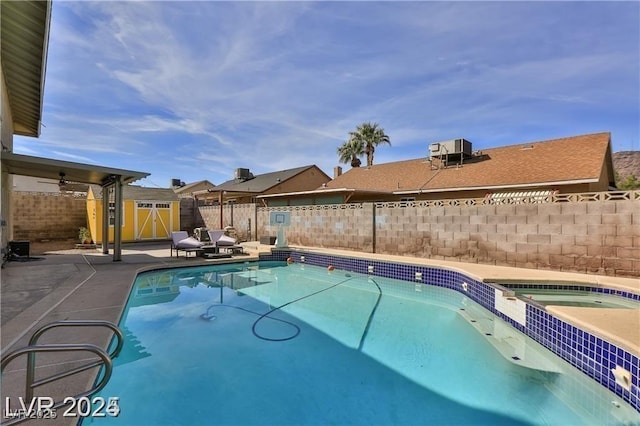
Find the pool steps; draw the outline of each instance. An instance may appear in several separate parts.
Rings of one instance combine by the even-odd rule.
[[[480,307],[466,304],[465,308],[458,309],[457,313],[463,318],[489,342],[505,359],[514,364],[523,367],[541,371],[556,373],[562,373],[562,368],[545,353],[546,349],[536,342],[531,339],[527,339],[510,325],[499,318],[490,316],[488,311]]]

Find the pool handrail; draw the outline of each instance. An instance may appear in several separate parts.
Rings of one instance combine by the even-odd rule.
[[[22,355],[27,355],[27,363],[25,385],[25,401],[32,401],[35,388],[99,366],[104,366],[104,371],[95,385],[90,389],[72,397],[73,400],[91,396],[104,388],[108,382],[112,374],[113,365],[112,360],[118,356],[123,348],[124,338],[122,331],[116,326],[108,321],[92,320],[68,320],[64,321],[57,321],[44,325],[33,334],[29,341],[28,346],[18,349],[2,357],[0,364],[0,374],[12,360]],[[92,344],[37,344],[38,339],[47,331],[59,327],[108,327],[117,339],[116,348],[110,353]],[[78,367],[35,381],[36,353],[41,352],[76,352],[79,351],[92,352],[101,359],[92,361]],[[15,424],[31,419],[27,415],[20,417],[16,417],[6,422],[2,422],[2,426]],[[70,397],[66,397],[63,401],[59,401],[51,407],[53,411],[69,404]]]

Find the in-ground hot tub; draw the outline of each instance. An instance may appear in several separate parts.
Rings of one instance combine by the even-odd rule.
[[[503,284],[504,287],[515,292],[518,297],[536,302],[541,305],[546,306],[552,305],[557,306],[568,306],[598,308],[635,309],[640,309],[640,296],[632,293],[594,287],[582,286],[558,285],[536,284]]]

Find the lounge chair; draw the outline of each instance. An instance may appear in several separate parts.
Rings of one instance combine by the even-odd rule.
[[[204,244],[196,239],[192,237],[190,237],[186,231],[172,231],[171,255],[172,258],[174,249],[176,253],[176,257],[178,257],[179,250],[185,252],[185,257],[187,257],[189,253],[195,253],[197,256],[199,252],[204,252],[202,248]]]
[[[223,249],[228,252],[237,253],[243,253],[243,247],[239,245],[236,245],[237,242],[235,238],[228,236],[224,234],[224,230],[209,230],[208,232],[211,243],[216,246],[219,250]]]

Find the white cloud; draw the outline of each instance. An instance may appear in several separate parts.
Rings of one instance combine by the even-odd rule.
[[[61,151],[55,151],[55,150],[51,152],[56,155],[58,157],[70,160],[75,162],[88,163],[95,163],[94,159],[88,157],[77,155],[76,155]]]
[[[639,138],[637,124],[611,117],[611,108],[638,112],[639,37],[629,36],[638,32],[638,4],[433,2],[59,2],[54,7],[45,101],[45,125],[41,140],[20,146],[105,161],[112,152],[114,160],[152,173],[154,180],[164,182],[167,175],[181,172],[183,181],[208,179],[215,183],[230,178],[235,167],[248,167],[259,172],[316,164],[329,173],[337,163],[336,148],[347,139],[348,132],[363,121],[377,121],[391,137],[392,145],[376,151],[376,162],[422,156],[429,141],[458,137],[475,137],[488,144],[535,140],[534,127],[540,136],[560,130],[561,136],[589,132],[596,124],[628,138]]]

